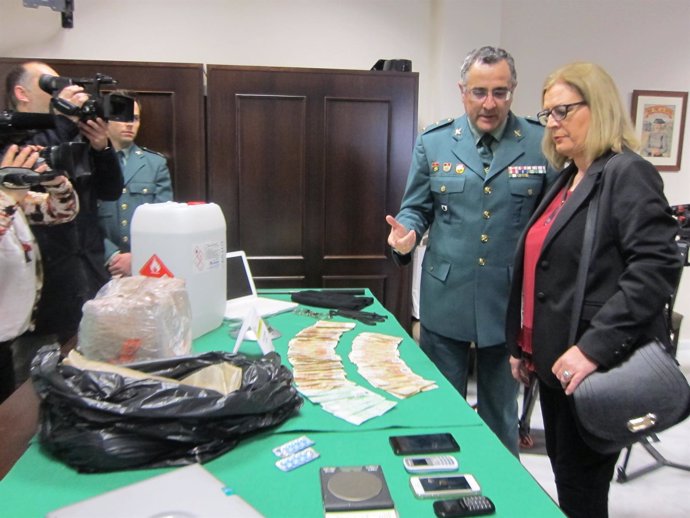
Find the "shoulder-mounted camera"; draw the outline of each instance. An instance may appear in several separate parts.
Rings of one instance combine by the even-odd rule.
[[[114,85],[118,82],[111,77],[97,72],[93,78],[73,78],[44,74],[39,77],[39,87],[44,91],[52,95],[51,105],[60,113],[70,116],[77,116],[81,120],[92,120],[99,117],[106,121],[131,122],[134,117],[134,99],[129,96],[115,93],[101,94],[101,85]],[[78,85],[83,87],[85,92],[90,96],[80,107],[59,97],[59,93],[69,85]]]

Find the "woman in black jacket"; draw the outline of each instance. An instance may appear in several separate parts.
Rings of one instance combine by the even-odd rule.
[[[546,79],[543,90],[543,111],[537,116],[546,127],[542,150],[553,165],[563,169],[557,181],[537,209],[518,245],[507,323],[507,340],[513,377],[526,384],[532,371],[538,377],[547,451],[552,464],[561,508],[569,517],[607,517],[608,491],[618,454],[601,454],[588,447],[579,435],[571,395],[583,379],[599,367],[608,368],[621,361],[634,347],[655,336],[668,343],[663,307],[676,288],[682,264],[675,238],[678,228],[664,196],[662,178],[653,166],[631,150],[638,148],[631,123],[623,107],[613,80],[601,67],[590,63],[575,63],[556,70]],[[575,286],[589,202],[598,191],[599,210],[581,317],[575,345],[568,341]]]

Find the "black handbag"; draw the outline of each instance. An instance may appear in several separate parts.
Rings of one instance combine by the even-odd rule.
[[[660,432],[682,421],[690,415],[690,387],[677,362],[660,340],[655,339],[638,346],[619,364],[607,370],[598,370],[585,377],[572,395],[580,434],[583,439],[592,449],[601,453],[614,453],[650,434]],[[594,232],[599,203],[598,190],[589,206],[584,234],[581,259],[577,275],[569,343],[575,343],[584,297],[586,275],[594,242]]]
[[[574,392],[574,402],[581,435],[586,443],[593,449],[602,453],[614,453],[650,434],[660,432],[682,421],[688,416],[690,408],[690,386],[675,360],[660,341],[653,340],[635,349],[626,360],[606,371],[596,371],[585,378]]]

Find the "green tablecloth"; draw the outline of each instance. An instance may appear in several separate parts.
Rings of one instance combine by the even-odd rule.
[[[267,517],[294,518],[318,517],[323,515],[318,472],[321,466],[381,465],[400,517],[433,517],[432,500],[417,500],[409,487],[409,475],[404,469],[400,457],[394,455],[388,443],[389,435],[451,431],[463,449],[456,455],[460,462],[460,472],[472,473],[482,486],[483,492],[495,502],[498,517],[533,516],[562,516],[558,508],[514,457],[509,454],[476,414],[445,380],[390,314],[387,322],[372,327],[358,323],[355,329],[343,335],[337,350],[343,359],[349,378],[367,388],[373,389],[356,371],[347,358],[352,339],[360,332],[369,331],[405,337],[400,348],[402,358],[417,374],[437,381],[440,388],[400,401],[384,392],[372,389],[390,399],[398,401],[397,406],[386,414],[357,426],[332,416],[307,400],[299,413],[275,430],[265,431],[243,441],[233,450],[204,465],[208,470]],[[44,455],[35,439],[28,450],[0,484],[1,515],[15,518],[39,517],[54,509],[166,472],[166,469],[127,471],[104,474],[81,474]],[[305,433],[316,442],[315,447],[322,457],[287,474],[277,469],[271,449]],[[276,350],[285,358],[288,340],[300,330],[313,324],[314,318],[284,313],[271,318],[269,323],[283,334],[275,342]],[[225,325],[195,341],[194,350],[200,352],[217,349],[232,350],[234,343]],[[258,344],[246,341],[240,351],[246,354],[259,354]],[[379,303],[366,310],[387,313]]]
[[[329,414],[307,400],[302,408],[298,419],[290,419],[277,429],[282,433],[295,430],[338,431],[375,430],[419,425],[422,415],[424,421],[439,426],[479,425],[484,423],[465,401],[458,397],[457,393],[416,344],[390,314],[387,321],[373,326],[358,323],[354,329],[343,334],[336,350],[340,355],[349,379],[359,385],[370,389],[399,404],[384,415],[356,426]],[[347,358],[354,338],[362,332],[373,332],[397,336],[404,339],[399,348],[401,358],[418,375],[437,382],[439,389],[431,390],[402,401],[387,393],[374,388],[358,374],[356,368]],[[289,340],[303,329],[313,325],[317,319],[288,313],[272,316],[268,322],[283,335],[274,341],[275,350],[283,356],[283,363],[289,367],[286,354]],[[194,345],[195,352],[204,352],[214,350],[232,350],[236,340],[230,337],[227,326],[222,327],[197,339]],[[240,352],[250,355],[261,355],[257,342],[245,341],[240,348]],[[378,303],[365,309],[381,314],[389,313]],[[337,322],[347,320],[336,316]],[[311,308],[321,313],[327,310]]]

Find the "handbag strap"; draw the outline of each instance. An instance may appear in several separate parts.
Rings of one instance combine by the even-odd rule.
[[[576,279],[569,337],[569,345],[574,344],[577,337],[577,332],[583,307],[586,281],[586,277],[591,259],[591,254],[593,249],[595,236],[595,229],[599,206],[599,184],[603,175],[611,162],[618,155],[614,154],[607,161],[602,171],[598,175],[596,182],[595,191],[588,207],[585,227],[579,265]]]

